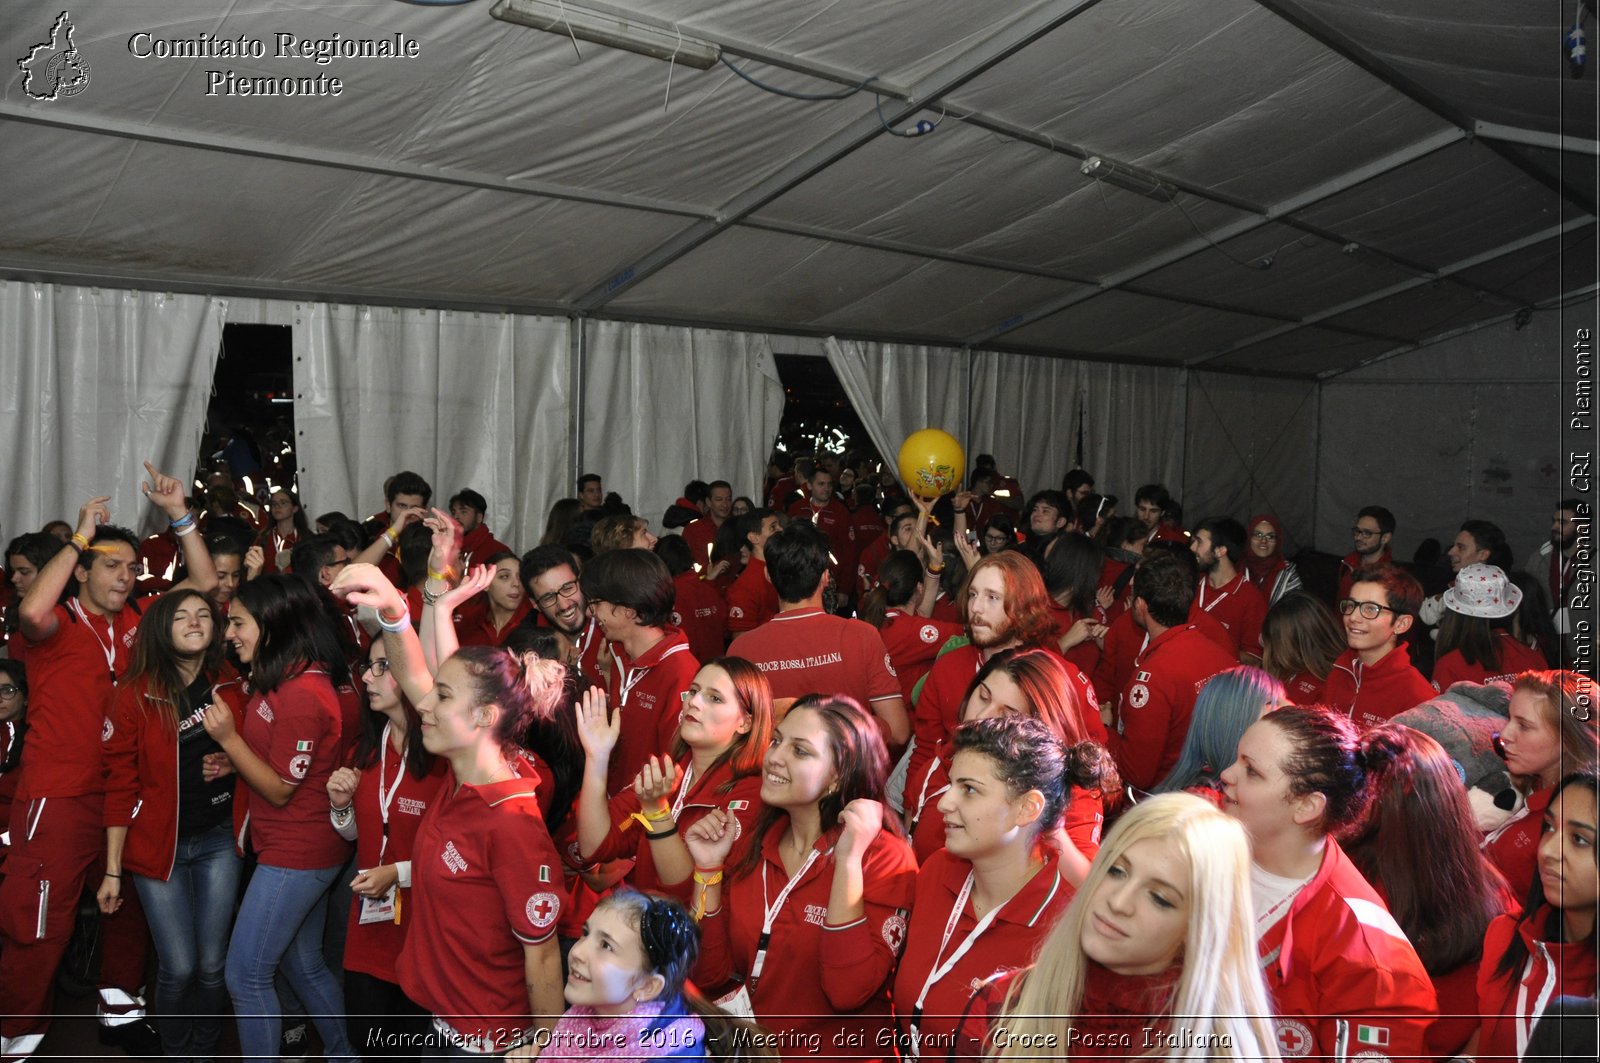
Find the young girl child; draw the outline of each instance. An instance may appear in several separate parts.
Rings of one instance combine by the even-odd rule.
[[[988,1060],[1039,1059],[1057,1053],[1075,1058],[1222,1058],[1276,1061],[1278,1052],[1262,974],[1248,935],[1238,931],[1252,920],[1249,849],[1242,830],[1203,799],[1187,794],[1163,794],[1142,801],[1118,820],[1096,858],[1087,880],[1041,948],[1033,968],[995,980],[977,993],[964,1035],[987,1026]],[[998,1013],[985,1023],[990,1006]]]
[[[1404,726],[1386,724],[1369,732],[1365,741],[1371,753],[1373,800],[1370,814],[1350,831],[1345,847],[1352,861],[1379,893],[1417,951],[1438,995],[1440,1017],[1426,1033],[1432,1055],[1440,1059],[1455,1056],[1476,1029],[1476,979],[1486,929],[1495,917],[1518,908],[1503,879],[1478,848],[1479,835],[1463,782],[1446,752],[1432,737]]]
[[[426,1011],[406,997],[398,985],[397,961],[412,921],[411,862],[415,837],[424,813],[437,795],[447,765],[424,749],[417,712],[401,693],[381,640],[374,642],[361,672],[368,705],[351,765],[334,771],[327,784],[332,826],[341,837],[357,843],[357,875],[350,885],[353,895],[347,917],[344,985],[351,1041],[363,1047],[383,1044],[373,1033],[427,1033]]]
[[[1067,769],[1070,789],[1063,829],[1075,851],[1066,853],[1065,869],[1071,881],[1080,882],[1099,843],[1107,795],[1120,791],[1120,778],[1103,744],[1089,740],[1086,723],[1091,713],[1084,707],[1082,694],[1058,656],[1042,649],[1004,651],[986,661],[968,688],[959,716],[961,722],[1018,714],[1041,720],[1068,749]],[[949,786],[950,742],[945,740],[929,763],[926,774],[919,780],[908,779],[905,796],[915,855],[923,861],[945,844],[944,824],[936,805]]]
[[[787,1060],[843,1050],[862,1062],[894,1057],[887,985],[905,938],[905,911],[912,904],[916,861],[881,803],[889,759],[875,718],[849,698],[811,695],[797,700],[777,728],[765,760],[761,799],[766,807],[754,828],[738,839],[732,817],[712,810],[685,833],[703,908],[704,951],[694,971],[698,983],[716,987],[736,979],[756,1018],[781,1036]],[[741,847],[735,861],[723,872],[737,839]]]
[[[272,575],[245,582],[231,602],[227,637],[248,677],[247,699],[237,722],[232,708],[219,700],[208,708],[203,725],[230,759],[240,781],[235,801],[244,806],[242,834],[257,854],[258,863],[241,902],[229,945],[226,974],[245,1058],[266,1060],[278,1056],[282,1009],[273,981],[280,964],[314,1020],[330,1058],[355,1059],[342,1018],[345,1011],[342,989],[325,962],[322,944],[330,887],[347,862],[350,847],[329,828],[326,782],[339,761],[341,714],[335,687],[347,684],[336,638],[311,587],[296,576]]]
[[[578,710],[579,732],[585,751],[585,773],[578,804],[578,854],[588,864],[627,858],[637,859],[628,879],[635,888],[689,898],[693,860],[680,834],[709,812],[719,809],[739,821],[740,830],[753,828],[760,810],[761,767],[773,732],[770,686],[758,667],[741,658],[723,656],[701,667],[685,693],[672,756],[650,757],[630,788],[607,801],[605,790],[609,760],[621,730],[621,712],[608,713],[605,692],[594,687],[585,696]]]
[[[1013,715],[965,723],[954,733],[951,785],[937,803],[944,824],[945,848],[933,853],[920,869],[905,951],[897,970],[893,989],[903,1053],[907,1058],[943,1058],[954,1039],[957,1021],[975,985],[1001,970],[1029,962],[1074,893],[1060,866],[1060,854],[1049,840],[1059,824],[1066,802],[1068,749],[1041,720]]]
[[[1528,913],[1520,919],[1502,914],[1489,927],[1478,977],[1478,1011],[1485,1017],[1479,1033],[1464,1054],[1481,1059],[1523,1058],[1532,1028],[1550,1001],[1563,996],[1593,997],[1598,993],[1595,931],[1600,874],[1596,862],[1597,799],[1600,795],[1600,776],[1591,768],[1560,779],[1544,812],[1538,877],[1529,893]]]
[[[1286,694],[1282,684],[1264,671],[1248,666],[1240,666],[1220,673],[1208,681],[1197,696],[1190,725],[1177,761],[1169,775],[1152,789],[1152,794],[1186,790],[1220,803],[1221,796],[1219,774],[1234,759],[1239,741],[1244,732],[1264,715],[1286,704]]]
[[[1405,1058],[1426,1058],[1425,1034],[1436,1013],[1435,990],[1415,950],[1380,898],[1332,837],[1360,820],[1370,799],[1369,775],[1376,757],[1348,717],[1324,706],[1282,708],[1253,725],[1241,738],[1236,761],[1222,773],[1225,812],[1242,822],[1251,840],[1256,939],[1277,1016],[1275,1042],[1286,1056],[1311,1054],[1340,1058],[1364,1050]]]
[[[96,897],[103,912],[114,912],[129,889],[136,889],[157,950],[158,966],[154,1012],[164,1054],[180,1058],[207,1058],[215,1053],[227,997],[224,975],[228,937],[242,864],[234,849],[231,826],[235,779],[228,775],[206,779],[205,758],[221,749],[201,724],[215,683],[225,670],[221,637],[209,599],[195,590],[178,590],[161,597],[147,612],[139,630],[130,671],[115,693],[109,739],[105,740],[107,872]]]
[[[547,1063],[602,1059],[626,1061],[775,1058],[776,1053],[761,1046],[760,1030],[710,1005],[685,982],[699,954],[699,929],[687,912],[673,901],[621,888],[599,901],[569,954],[565,997],[570,1007],[558,1021],[539,1059]]]
[[[1575,671],[1526,672],[1515,679],[1509,705],[1509,718],[1500,737],[1502,754],[1517,786],[1526,796],[1525,806],[1508,821],[1483,838],[1483,848],[1506,879],[1515,898],[1525,897],[1534,882],[1543,815],[1558,779],[1571,772],[1594,766],[1600,730],[1596,708],[1600,693],[1593,681]]]

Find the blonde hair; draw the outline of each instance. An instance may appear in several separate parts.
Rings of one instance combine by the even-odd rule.
[[[1061,1058],[1070,1058],[1071,1035],[1084,996],[1088,962],[1081,945],[1089,904],[1113,866],[1133,844],[1147,840],[1175,840],[1189,867],[1188,882],[1179,884],[1189,899],[1190,911],[1180,962],[1183,968],[1163,1018],[1180,1022],[1183,1036],[1163,1058],[1278,1060],[1267,994],[1256,951],[1250,881],[1250,850],[1243,828],[1207,801],[1185,793],[1167,793],[1144,800],[1120,818],[1101,847],[1081,888],[1039,951],[1034,967],[1011,986],[995,1028],[1004,1027],[1007,1043],[988,1051],[987,1060],[1036,1058],[1040,1045],[1054,1045]]]

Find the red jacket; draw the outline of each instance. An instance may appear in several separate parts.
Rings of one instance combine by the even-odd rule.
[[[681,534],[690,549],[691,561],[696,566],[693,570],[696,574],[711,567],[710,554],[720,527],[709,517],[701,517],[686,525]]]
[[[1268,606],[1266,598],[1250,581],[1246,572],[1240,569],[1233,581],[1220,588],[1212,588],[1204,576],[1199,580],[1194,605],[1218,621],[1227,632],[1236,657],[1246,653],[1259,657],[1262,653],[1261,628]]]
[[[1471,682],[1481,684],[1497,680],[1509,682],[1524,671],[1548,669],[1548,664],[1541,652],[1518,641],[1509,632],[1501,631],[1496,634],[1495,645],[1500,657],[1500,667],[1494,673],[1482,665],[1468,664],[1459,650],[1453,650],[1438,659],[1434,665],[1432,685],[1437,691],[1444,691],[1456,682]]]
[[[1322,703],[1326,686],[1326,679],[1320,680],[1310,673],[1302,672],[1292,676],[1284,682],[1285,691],[1291,703],[1298,706],[1306,706]]]
[[[836,827],[817,841],[821,854],[800,879],[775,918],[763,971],[751,995],[757,1021],[789,1039],[785,1060],[811,1060],[802,1038],[819,1038],[821,1054],[838,1053],[862,1062],[896,1058],[891,1045],[893,1026],[888,991],[893,971],[906,938],[906,914],[913,902],[917,866],[907,843],[885,830],[874,839],[862,860],[866,915],[855,922],[832,928],[825,921],[834,873],[833,847],[842,829]],[[759,844],[763,860],[753,873],[724,881],[721,907],[702,920],[702,951],[693,975],[699,984],[721,985],[734,976],[749,981],[765,910],[789,881],[778,848],[784,830],[780,822],[761,838],[737,844],[730,866],[740,860],[747,844]]]
[[[1341,600],[1349,597],[1355,572],[1362,568],[1392,563],[1392,552],[1386,548],[1375,560],[1368,562],[1357,552],[1353,551],[1345,556],[1339,567],[1339,580],[1337,598]]]
[[[453,614],[453,621],[460,646],[501,646],[509,635],[520,626],[532,610],[531,601],[524,597],[506,624],[498,628],[494,626],[490,607],[485,596],[481,596],[466,603]]]
[[[106,827],[128,827],[121,864],[128,871],[163,881],[168,880],[175,860],[179,813],[179,730],[169,727],[166,716],[148,703],[143,682],[119,687],[113,706],[110,736],[104,744],[106,787],[103,821]],[[209,706],[203,705],[181,724],[186,727],[202,726],[196,716]]]
[[[1167,629],[1148,643],[1134,661],[1132,673],[1117,703],[1115,726],[1106,743],[1126,782],[1147,791],[1166,776],[1176,763],[1186,736],[1199,690],[1209,678],[1237,664],[1237,659],[1191,624]]]
[[[608,773],[608,790],[612,795],[630,787],[638,772],[652,755],[667,753],[671,749],[682,707],[680,695],[688,689],[700,667],[682,631],[667,626],[665,636],[634,660],[628,658],[619,643],[610,643],[610,663],[607,687],[608,701],[613,711],[621,712],[622,733],[611,757]]]
[[[680,782],[674,797],[675,822],[680,835],[712,810],[723,810],[735,819],[739,833],[753,828],[763,806],[759,798],[761,776],[759,772],[734,780],[731,761],[726,761],[702,779],[686,778],[689,761],[687,757],[678,766]],[[637,859],[627,880],[638,890],[669,895],[687,903],[693,891],[693,882],[689,879],[671,887],[661,882],[653,863],[651,844],[633,815],[641,811],[641,804],[631,785],[611,798],[608,809],[612,828],[595,852],[588,855],[586,863],[591,864],[626,858]]]
[[[1479,846],[1505,878],[1513,897],[1520,899],[1527,896],[1537,873],[1538,848],[1542,832],[1543,815],[1553,797],[1554,789],[1552,785],[1529,794],[1523,807],[1510,819],[1485,836]]]
[[[1334,840],[1328,839],[1320,867],[1295,898],[1287,915],[1271,927],[1257,944],[1276,1017],[1277,1043],[1285,1059],[1309,1055],[1337,1061],[1374,1058],[1360,1053],[1376,1053],[1392,1061],[1429,1059],[1425,1035],[1437,1012],[1434,987],[1414,949],[1377,894]]]
[[[1110,621],[1104,638],[1101,656],[1092,675],[1097,698],[1103,703],[1113,703],[1127,686],[1132,674],[1134,662],[1146,641],[1146,634],[1135,622],[1131,612],[1126,610]],[[1231,638],[1224,627],[1195,603],[1190,608],[1188,622],[1224,650],[1236,655]]]
[[[1596,956],[1592,941],[1564,943],[1557,940],[1561,911],[1547,905],[1526,920],[1503,914],[1492,922],[1487,931],[1477,983],[1478,1010],[1483,1017],[1476,1059],[1522,1059],[1533,1023],[1552,1000],[1565,995],[1584,997],[1596,994]],[[1530,953],[1519,978],[1497,974],[1498,965],[1518,936]]]
[[[928,986],[919,1025],[923,1058],[940,1060],[955,1037],[958,1020],[974,990],[996,972],[1033,962],[1039,947],[1066,908],[1075,891],[1060,871],[1055,852],[1045,849],[1046,862],[1000,910],[991,923],[945,974]],[[905,951],[897,967],[893,989],[896,1015],[902,1038],[909,1038],[914,1009],[925,983],[936,968],[950,961],[978,924],[970,903],[965,903],[952,927],[950,919],[973,865],[940,849],[920,867]]]
[[[899,608],[886,611],[884,625],[879,631],[900,682],[905,702],[908,707],[912,704],[912,693],[918,681],[928,674],[941,649],[950,638],[963,635],[965,630],[961,624],[913,615]]]
[[[1437,692],[1411,662],[1408,650],[1400,643],[1374,665],[1364,665],[1354,650],[1347,650],[1335,661],[1328,677],[1322,702],[1347,713],[1362,729],[1369,729],[1387,721],[1397,714],[1433,699]]]
[[[848,595],[854,591],[854,568],[857,558],[850,513],[836,497],[822,506],[816,506],[806,497],[788,508],[788,516],[792,519],[811,521],[828,538],[831,555],[829,569],[841,594]]]
[[[724,654],[727,643],[727,608],[724,599],[713,583],[705,581],[691,567],[674,578],[675,600],[671,623],[683,630],[693,654],[699,662],[708,662]]]
[[[460,551],[460,566],[464,574],[469,565],[486,563],[488,558],[498,553],[512,553],[511,547],[494,537],[485,524],[480,522],[477,527],[463,536]]]
[[[727,592],[727,628],[731,635],[751,630],[764,623],[778,612],[779,604],[776,590],[767,578],[765,564],[760,558],[752,557]]]

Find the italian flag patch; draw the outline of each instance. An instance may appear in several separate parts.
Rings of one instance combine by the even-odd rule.
[[[1364,1025],[1357,1025],[1356,1030],[1356,1040],[1364,1044],[1379,1046],[1388,1046],[1390,1040],[1388,1028]]]
[[[750,803],[746,800],[735,800],[728,803],[728,811],[736,811],[748,809]]]

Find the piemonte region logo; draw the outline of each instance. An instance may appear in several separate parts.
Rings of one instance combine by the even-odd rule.
[[[86,89],[90,80],[90,67],[73,42],[74,28],[67,11],[63,11],[52,26],[49,40],[32,47],[26,56],[17,61],[23,75],[22,87],[29,98],[50,101],[77,95]]]

